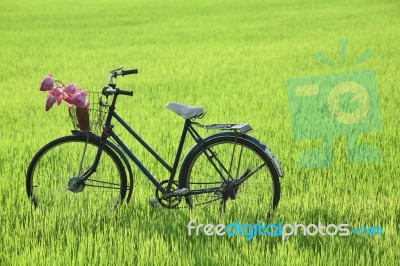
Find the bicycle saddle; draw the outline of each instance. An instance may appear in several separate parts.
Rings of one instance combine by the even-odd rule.
[[[167,108],[186,119],[199,118],[203,117],[206,112],[204,108],[195,106],[191,106],[178,103],[168,103],[166,106]]]

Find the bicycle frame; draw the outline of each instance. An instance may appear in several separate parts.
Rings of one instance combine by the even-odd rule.
[[[191,125],[190,121],[186,120],[184,126],[180,139],[178,147],[172,167],[142,139],[123,119],[114,112],[112,115],[143,147],[170,173],[169,182],[168,180],[167,190],[171,188],[172,184],[176,174],[180,158],[182,154],[183,146],[185,142],[188,130],[192,135],[194,134],[200,137]],[[129,157],[139,168],[154,185],[164,194],[165,190],[160,183],[141,162],[130,150],[115,133],[111,129],[108,133],[120,146],[123,150]]]
[[[93,164],[80,178],[80,182],[76,182],[76,186],[78,186],[84,182],[91,174],[95,172],[101,156],[102,151],[108,137],[111,137],[122,149],[128,156],[163,195],[167,194],[171,188],[178,168],[179,160],[181,158],[184,144],[186,140],[188,132],[198,145],[200,145],[204,142],[200,135],[193,127],[193,123],[190,119],[186,119],[184,125],[172,167],[156,152],[115,112],[115,104],[118,95],[114,95],[112,103],[109,107],[109,111],[106,120],[101,137],[100,145]],[[150,172],[117,135],[113,131],[113,125],[111,125],[111,121],[113,118],[117,121],[157,160],[170,174],[170,175],[166,189],[161,184]],[[213,188],[203,189],[196,191],[191,191],[191,195],[195,194],[208,193],[216,191],[220,188]],[[209,159],[221,176],[224,181],[226,181],[226,179],[216,165],[211,159],[210,155]],[[219,158],[215,158],[225,172],[228,172],[218,159]]]

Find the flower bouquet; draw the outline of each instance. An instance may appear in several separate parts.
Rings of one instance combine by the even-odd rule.
[[[40,91],[47,91],[46,101],[45,106],[45,110],[48,111],[56,102],[59,106],[63,100],[68,106],[68,108],[74,108],[75,106],[76,115],[79,125],[81,131],[90,132],[89,115],[89,102],[87,98],[87,92],[81,89],[78,89],[74,83],[71,83],[65,86],[61,81],[55,80],[51,75],[47,75],[41,82],[40,87]]]

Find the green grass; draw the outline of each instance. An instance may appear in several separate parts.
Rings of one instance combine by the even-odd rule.
[[[248,265],[255,264],[312,265],[397,265],[399,260],[400,230],[398,141],[399,63],[400,6],[398,1],[276,1],[112,1],[27,1],[1,0],[0,5],[0,86],[2,94],[0,102],[0,178],[0,265],[42,265],[75,264],[85,265],[128,264],[152,265],[167,264],[213,264]],[[117,79],[119,87],[136,90],[133,98],[122,98],[117,106],[119,114],[134,125],[137,130],[168,162],[172,162],[183,120],[163,107],[168,101],[203,106],[208,110],[203,123],[230,122],[249,122],[255,130],[252,135],[266,144],[276,154],[286,174],[282,182],[282,197],[278,209],[270,222],[299,223],[347,223],[355,227],[363,225],[379,225],[384,228],[385,237],[307,237],[303,236],[291,237],[284,241],[270,237],[256,237],[249,243],[242,237],[188,237],[187,224],[192,218],[202,223],[228,223],[235,220],[234,216],[220,217],[215,209],[178,210],[152,209],[146,203],[153,195],[153,189],[142,174],[135,170],[135,189],[132,201],[117,212],[98,217],[87,211],[62,214],[33,211],[25,193],[25,173],[30,160],[40,147],[54,138],[69,134],[70,126],[65,105],[44,112],[44,94],[38,91],[40,81],[48,72],[64,82],[73,81],[86,90],[100,90],[104,74],[110,69],[120,66],[140,68],[140,75]],[[375,54],[353,70],[373,69],[376,73],[379,91],[382,128],[380,132],[361,135],[362,140],[380,148],[383,160],[380,164],[347,164],[346,138],[340,136],[334,139],[333,167],[329,169],[305,169],[297,167],[299,155],[307,147],[315,145],[315,141],[293,141],[289,105],[285,87],[287,79],[338,73],[315,60],[316,52],[322,52],[336,63],[340,62],[338,40],[344,38],[349,41],[346,62],[353,62],[368,48]],[[149,166],[159,179],[167,179],[167,174],[150,159]],[[134,142],[127,140],[127,144],[134,148],[140,158],[149,158]]]

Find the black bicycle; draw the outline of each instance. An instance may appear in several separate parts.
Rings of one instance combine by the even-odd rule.
[[[31,161],[26,174],[26,193],[36,208],[49,208],[55,211],[64,211],[69,208],[85,211],[112,209],[125,200],[128,203],[133,193],[133,173],[129,158],[134,162],[155,187],[155,197],[150,200],[151,205],[160,205],[167,208],[192,207],[216,202],[224,211],[228,202],[235,212],[246,212],[250,210],[255,214],[264,217],[277,206],[280,198],[280,185],[279,178],[284,175],[274,155],[264,144],[247,134],[251,129],[250,124],[215,124],[203,125],[197,122],[207,113],[204,108],[168,102],[167,108],[184,118],[184,125],[175,158],[171,165],[161,158],[115,111],[118,96],[132,96],[134,92],[118,89],[113,78],[138,73],[137,69],[124,71],[122,67],[109,72],[109,85],[103,88],[101,93],[90,93],[91,97],[90,122],[91,132],[79,131],[82,122],[76,121],[76,113],[70,108],[70,113],[76,127],[69,136],[65,136],[52,141],[40,149]],[[159,181],[141,162],[114,131],[113,121],[117,120],[169,173],[169,179]],[[196,142],[181,161],[181,156],[188,135]],[[203,138],[194,127],[210,130],[217,130],[221,132]],[[95,125],[101,125],[99,134],[94,131]]]

